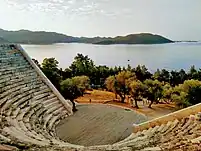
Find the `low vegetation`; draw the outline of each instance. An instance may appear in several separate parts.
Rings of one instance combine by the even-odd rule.
[[[153,103],[174,103],[178,108],[182,108],[199,103],[200,103],[201,93],[201,69],[197,70],[193,65],[188,72],[182,69],[179,71],[174,70],[170,71],[165,69],[159,70],[152,74],[145,66],[138,65],[137,67],[133,68],[129,65],[126,67],[115,67],[99,66],[95,65],[93,61],[87,56],[81,55],[83,54],[78,54],[70,66],[64,70],[58,68],[58,61],[54,58],[45,58],[42,63],[42,65],[39,64],[37,60],[34,60],[37,65],[41,68],[44,73],[55,86],[61,92],[65,98],[70,100],[74,106],[73,110],[76,111],[74,100],[83,95],[86,90],[91,89],[100,89],[110,91],[116,94],[116,98],[120,98],[120,102],[124,103],[126,98],[130,98],[132,104],[134,104],[134,107],[138,108],[138,102],[145,100],[149,101],[148,107],[151,108]]]

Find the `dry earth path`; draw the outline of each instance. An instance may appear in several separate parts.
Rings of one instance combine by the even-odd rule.
[[[98,104],[92,104],[88,105],[86,104],[84,105],[78,105],[77,107],[78,111],[72,116],[67,118],[60,122],[56,129],[58,135],[61,139],[66,141],[70,143],[88,146],[94,145],[98,145],[109,144],[114,143],[123,139],[130,135],[132,132],[132,126],[135,122],[137,124],[147,120],[147,117],[142,114],[136,112],[132,110],[118,107],[110,105]]]

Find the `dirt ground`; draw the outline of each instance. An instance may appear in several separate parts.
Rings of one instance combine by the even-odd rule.
[[[132,126],[134,123],[137,124],[148,120],[146,116],[143,115],[132,110],[126,109],[121,107],[117,107],[112,105],[98,104],[82,104],[77,106],[78,111],[73,114],[72,116],[67,118],[60,122],[56,129],[57,135],[63,140],[73,144],[77,144],[86,146],[111,144],[119,141],[129,136],[132,132]]]
[[[111,92],[98,90],[95,90],[91,91],[86,91],[86,95],[85,93],[83,97],[79,97],[77,100],[77,102],[82,103],[89,103],[90,98],[91,99],[93,103],[103,103],[107,101],[111,101],[114,100],[115,96],[115,94]]]
[[[115,100],[115,94],[111,92],[104,91],[98,90],[94,90],[92,91],[87,91],[87,95],[86,93],[83,97],[78,98],[76,101],[79,103],[90,103],[90,99],[91,99],[91,103],[111,104],[115,105],[120,106],[126,107],[139,112],[146,115],[149,119],[151,119],[159,117],[170,113],[175,111],[176,109],[174,105],[172,104],[154,104],[152,105],[152,109],[148,108],[148,102],[144,104],[142,103],[144,102],[138,102],[140,109],[138,109],[131,107],[131,106],[128,99],[125,100],[126,103],[122,103],[119,101]]]
[[[175,111],[174,105],[168,104],[153,104],[152,109],[148,108],[148,104],[143,104],[143,102],[138,103],[140,109],[133,108],[128,102],[130,101],[126,99],[126,103],[122,103],[117,100],[114,101],[115,96],[113,93],[104,91],[95,90],[93,91],[88,91],[84,96],[79,98],[76,100],[79,104],[77,106],[78,111],[74,113],[74,115],[63,120],[59,124],[56,129],[58,136],[63,140],[73,144],[77,144],[86,146],[97,145],[102,145],[114,143],[124,139],[132,133],[132,126],[135,122],[135,124],[141,123],[148,120],[159,117],[172,112]]]

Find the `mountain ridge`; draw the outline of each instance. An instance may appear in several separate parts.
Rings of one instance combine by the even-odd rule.
[[[76,37],[70,36],[60,33],[55,32],[37,31],[32,31],[23,29],[16,31],[12,31],[4,30],[0,28],[0,37],[13,43],[28,44],[43,44],[64,43],[81,43],[102,44],[106,45],[111,44],[153,44],[168,43],[172,43],[173,41],[159,35],[155,35],[150,33],[130,34],[125,36],[107,37],[90,37],[92,38],[86,37]]]

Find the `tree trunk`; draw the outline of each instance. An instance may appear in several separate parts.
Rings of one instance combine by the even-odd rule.
[[[137,99],[133,99],[135,100],[135,108],[139,109],[138,102],[137,104]]]
[[[73,106],[72,111],[75,112],[77,111],[74,100],[69,100],[72,102]]]
[[[117,99],[117,93],[115,93],[115,99]]]
[[[124,103],[125,99],[125,96],[121,96],[123,95],[119,96],[121,97],[121,103]]]
[[[149,108],[153,108],[151,107],[154,101],[151,101],[151,102],[148,107]]]

